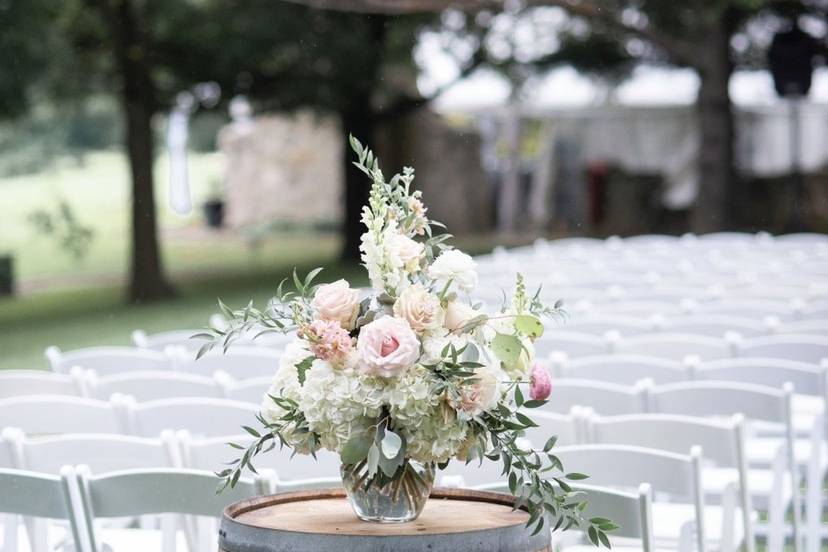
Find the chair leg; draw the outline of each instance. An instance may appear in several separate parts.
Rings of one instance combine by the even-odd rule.
[[[5,514],[0,516],[3,526],[4,539],[3,541],[4,545],[3,550],[8,550],[14,552],[18,551],[18,534],[20,526],[20,520],[19,516],[11,514]]]

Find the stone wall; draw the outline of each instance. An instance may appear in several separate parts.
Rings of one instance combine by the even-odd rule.
[[[290,115],[281,114],[265,115],[243,124],[237,123],[228,125],[221,130],[219,136],[219,147],[226,159],[224,194],[227,225],[234,228],[275,222],[289,223],[339,225],[343,217],[343,179],[341,158],[344,141],[336,117],[322,116],[306,110]]]

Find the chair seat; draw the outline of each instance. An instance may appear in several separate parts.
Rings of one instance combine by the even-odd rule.
[[[794,415],[807,415],[814,416],[822,414],[824,410],[824,402],[822,396],[794,394],[792,401],[792,407]]]
[[[684,526],[694,520],[694,507],[689,504],[667,503],[660,502],[653,504],[653,535],[657,545],[675,548]],[[711,550],[717,550],[721,541],[723,528],[723,509],[718,506],[707,505],[704,509],[704,523],[707,547]],[[743,526],[741,520],[741,509],[735,509],[733,533],[734,537],[734,546],[738,548],[744,537]]]

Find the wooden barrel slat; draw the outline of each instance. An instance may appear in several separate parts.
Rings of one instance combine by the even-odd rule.
[[[346,499],[344,489],[332,489],[291,492],[245,500],[231,505],[225,510],[219,535],[219,547],[224,552],[314,552],[332,550],[339,552],[541,552],[549,550],[550,536],[546,529],[533,537],[525,525],[529,515],[521,510],[513,510],[513,497],[504,494],[471,490],[435,488],[421,516],[413,522],[394,524],[367,523],[357,519]]]

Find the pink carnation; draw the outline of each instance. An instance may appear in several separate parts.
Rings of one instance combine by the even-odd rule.
[[[550,396],[552,389],[552,382],[551,377],[547,369],[535,363],[530,373],[530,398],[533,400],[545,400]]]
[[[323,360],[337,362],[342,361],[348,353],[352,350],[353,346],[352,340],[347,330],[342,327],[339,322],[332,320],[316,320],[309,325],[302,329],[302,336],[309,341],[311,350],[316,357]]]

